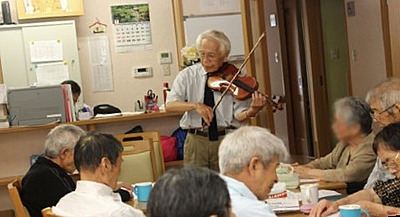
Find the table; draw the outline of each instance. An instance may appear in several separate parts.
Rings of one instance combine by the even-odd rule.
[[[319,187],[319,189],[328,190],[333,190],[338,192],[342,194],[346,194],[346,192],[347,184],[342,182],[332,182],[320,181],[319,183],[318,181]],[[297,212],[293,212],[277,215],[280,217],[304,217],[309,215],[303,213],[299,211],[295,211]],[[291,191],[298,192],[299,192],[299,189],[295,189]]]
[[[317,184],[319,184],[319,189],[330,190],[334,190],[342,194],[346,193],[347,184],[346,183],[338,182],[329,182],[321,181]],[[124,202],[127,204],[142,211],[146,214],[147,203],[146,202],[128,201],[129,202]],[[301,217],[307,216],[309,215],[304,214],[299,211],[295,212],[292,212],[283,214],[279,214],[278,217]],[[290,191],[299,192],[299,189],[294,189]]]

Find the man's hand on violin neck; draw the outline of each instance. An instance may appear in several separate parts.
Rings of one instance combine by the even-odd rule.
[[[252,101],[250,107],[251,110],[256,113],[252,115],[256,115],[262,108],[266,106],[267,102],[267,101],[266,97],[261,94],[257,92],[256,92],[252,94]]]
[[[210,126],[211,121],[212,121],[214,116],[212,108],[202,103],[196,103],[195,110],[197,113],[201,115],[204,121],[207,125],[208,126]]]

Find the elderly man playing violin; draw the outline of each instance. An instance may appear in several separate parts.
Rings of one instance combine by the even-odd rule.
[[[231,48],[230,42],[227,36],[222,32],[214,30],[209,30],[200,34],[196,41],[196,46],[200,56],[201,62],[186,68],[177,75],[167,99],[166,107],[167,111],[181,112],[185,112],[180,122],[180,126],[188,132],[185,143],[184,156],[184,161],[185,165],[195,165],[209,168],[219,172],[218,161],[218,149],[221,141],[229,129],[233,129],[240,127],[241,123],[250,118],[255,117],[266,104],[268,100],[261,94],[255,91],[248,100],[239,100],[235,98],[229,93],[223,97],[220,104],[213,113],[213,108],[217,102],[221,99],[222,93],[215,91],[214,93],[207,84],[209,77],[225,68]]]

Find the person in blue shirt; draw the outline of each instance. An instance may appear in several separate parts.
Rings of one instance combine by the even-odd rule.
[[[267,129],[253,126],[244,126],[226,136],[222,142],[219,149],[219,165],[223,179],[226,181],[232,202],[232,211],[239,217],[277,217],[271,209],[269,205],[264,202],[267,198],[273,186],[277,181],[276,168],[281,160],[285,160],[289,154],[282,140],[271,134]]]

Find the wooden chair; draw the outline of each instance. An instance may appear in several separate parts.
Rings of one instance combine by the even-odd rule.
[[[119,135],[116,137],[121,143],[128,140],[137,140],[152,139],[153,141],[153,145],[155,153],[156,162],[157,174],[156,180],[165,173],[165,166],[163,153],[162,149],[160,133],[157,131],[152,131],[148,132],[136,133]]]
[[[152,182],[156,181],[157,173],[155,155],[152,139],[145,139],[147,140],[134,141],[122,142],[124,149],[122,156],[123,160],[121,167],[121,174],[118,180],[128,183],[148,182]]]
[[[10,183],[8,185],[8,191],[12,202],[14,207],[15,213],[17,217],[28,217],[27,211],[25,209],[21,200],[19,192],[21,188],[21,185],[22,177],[18,177]]]
[[[52,212],[52,208],[48,207],[46,208],[41,211],[43,216],[44,217],[60,217],[58,216]]]

